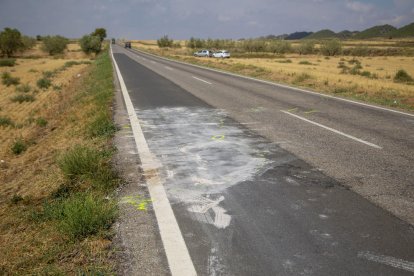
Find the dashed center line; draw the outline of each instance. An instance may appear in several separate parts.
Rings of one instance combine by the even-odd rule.
[[[172,67],[164,66],[165,69],[173,71],[172,70],[174,69],[170,68]]]
[[[208,84],[210,85],[213,84],[205,80],[198,78],[194,76],[191,77],[193,78],[200,81]]]
[[[372,254],[371,252],[359,252],[357,257],[362,258],[371,261],[391,266],[395,268],[397,268],[412,272],[414,272],[414,263],[400,259],[389,256],[379,255]]]
[[[347,134],[337,130],[318,123],[312,121],[297,115],[287,111],[281,110],[281,112],[282,112],[289,115],[304,121],[315,125],[330,131],[348,138],[354,140],[372,147],[378,149],[382,149],[382,147],[358,138]]]

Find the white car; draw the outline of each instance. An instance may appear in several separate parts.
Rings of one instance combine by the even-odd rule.
[[[213,57],[220,58],[230,58],[230,53],[228,51],[224,50],[219,50],[221,51],[218,51],[214,53],[213,52]]]
[[[212,56],[212,52],[209,50],[202,50],[195,52],[193,55],[197,57],[210,57]]]

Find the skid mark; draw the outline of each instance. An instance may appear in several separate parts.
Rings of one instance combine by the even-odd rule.
[[[407,261],[393,257],[389,256],[379,255],[374,254],[370,252],[359,252],[357,257],[362,258],[371,261],[387,265],[396,268],[412,272],[414,272],[414,262]]]

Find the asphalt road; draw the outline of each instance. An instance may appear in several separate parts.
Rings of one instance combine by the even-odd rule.
[[[406,221],[413,222],[413,202],[414,116],[379,109],[206,70],[173,62],[114,46],[114,54],[134,106],[150,150],[162,164],[159,173],[196,271],[200,275],[411,275],[414,271],[414,230]],[[403,219],[398,218],[372,203],[373,201]]]

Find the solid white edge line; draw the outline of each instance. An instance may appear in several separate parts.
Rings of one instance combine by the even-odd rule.
[[[192,261],[188,250],[169,201],[162,183],[159,178],[157,171],[160,166],[150,151],[141,128],[139,120],[137,116],[122,76],[113,54],[111,45],[111,55],[119,81],[129,117],[132,130],[141,162],[141,164],[146,180],[160,232],[171,274],[175,276],[187,275],[192,276],[197,274]]]
[[[281,110],[281,112],[282,112],[289,115],[304,121],[315,125],[330,131],[343,136],[359,142],[378,149],[382,149],[382,147],[355,137],[342,132],[332,128],[326,126],[307,119],[287,111]]]
[[[131,49],[131,51],[135,51],[143,54],[151,56],[168,61],[190,66],[210,71],[224,74],[237,77],[267,84],[274,86],[290,89],[300,92],[316,95],[323,97],[355,104],[371,108],[390,112],[408,116],[414,117],[414,114],[404,112],[383,107],[377,106],[356,101],[325,94],[295,87],[278,83],[241,75],[224,71],[201,66],[174,60],[159,56],[139,50],[135,49]]]
[[[194,76],[191,77],[195,79],[203,82],[211,85],[212,83],[209,82]]]
[[[408,271],[413,272],[414,272],[414,262],[411,262],[389,256],[379,255],[372,254],[371,252],[359,252],[357,257],[362,258],[371,261],[383,264]]]

